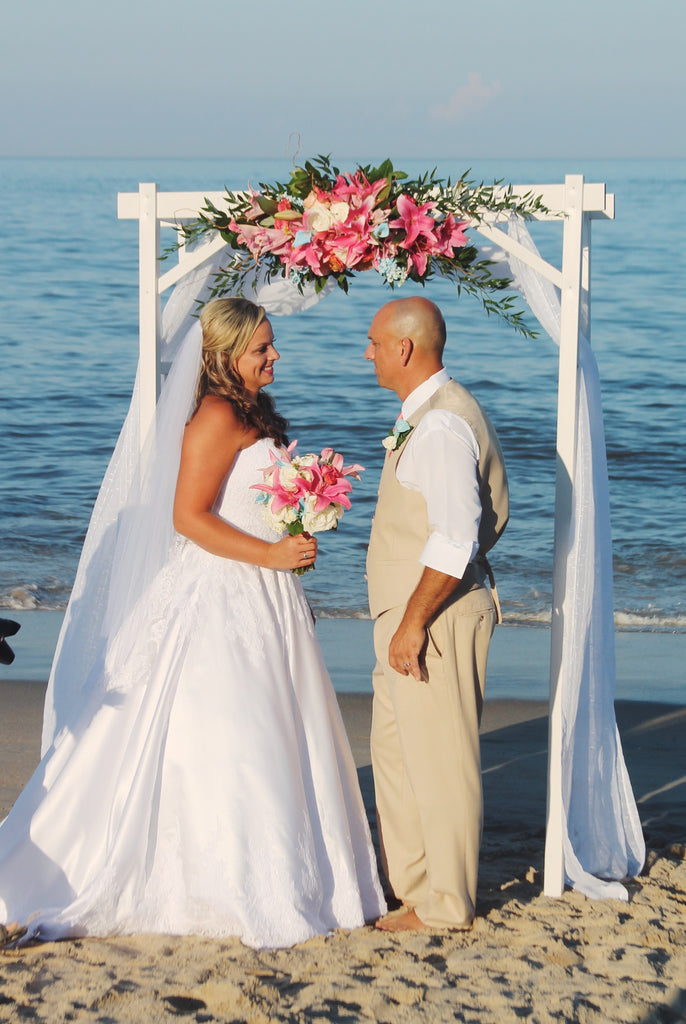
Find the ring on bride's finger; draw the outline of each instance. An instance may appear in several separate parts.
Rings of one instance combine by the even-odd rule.
[[[411,667],[410,666],[410,663],[404,663],[404,667],[407,668]]]

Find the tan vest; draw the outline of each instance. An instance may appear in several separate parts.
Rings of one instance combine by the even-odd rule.
[[[431,532],[428,520],[426,502],[420,493],[402,486],[396,479],[396,468],[404,449],[404,445],[387,455],[382,472],[367,556],[367,574],[371,617],[376,618],[386,610],[405,604],[419,581],[424,567],[419,558]],[[473,430],[479,447],[479,457],[477,471],[482,510],[478,536],[481,554],[485,554],[496,542],[507,524],[509,509],[507,479],[503,456],[495,430],[487,415],[471,393],[455,381],[450,381],[441,387],[408,420],[414,428],[430,409],[445,409],[455,413],[465,420]],[[475,583],[475,572],[471,566],[463,581],[466,590]]]

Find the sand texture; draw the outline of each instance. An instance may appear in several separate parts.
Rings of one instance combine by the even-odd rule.
[[[395,936],[367,928],[316,939],[287,951],[255,952],[232,940],[145,936],[67,941],[0,952],[0,1021],[168,1022],[172,1020],[239,1022],[296,1021],[469,1022],[550,1021],[674,1022],[686,1020],[686,757],[684,741],[686,707],[632,702],[618,705],[618,722],[650,852],[644,876],[629,883],[630,902],[592,901],[570,891],[557,901],[542,896],[546,755],[546,705],[531,702],[499,701],[488,703],[484,714],[483,749],[486,821],[482,853],[477,921],[469,933],[440,932]],[[0,683],[0,811],[6,811],[36,760],[42,688],[36,685],[19,693]],[[369,697],[352,695],[341,698],[368,809],[374,814],[368,751]]]

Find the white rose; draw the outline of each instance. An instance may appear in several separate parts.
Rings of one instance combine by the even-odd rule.
[[[349,212],[348,204],[344,202],[335,202],[331,206],[327,206],[317,199],[308,209],[303,219],[304,226],[314,233],[328,231],[335,222],[345,221]]]
[[[397,439],[393,434],[388,435],[382,439],[382,443],[385,449],[392,452],[395,448]]]
[[[348,217],[350,210],[349,205],[343,201],[338,201],[333,203],[332,202],[330,209],[336,222],[344,222]]]
[[[300,467],[308,467],[313,465],[317,463],[318,459],[317,455],[309,453],[298,457],[294,460],[294,464]]]
[[[333,503],[319,513],[307,512],[303,515],[303,527],[305,531],[310,533],[323,532],[336,528],[344,510],[340,504]]]
[[[290,463],[279,467],[278,474],[278,479],[283,487],[288,490],[292,490],[292,487],[298,475],[297,466]]]
[[[297,517],[296,509],[289,505],[283,507],[275,516],[279,523],[286,525],[290,524],[296,521]]]
[[[266,524],[273,530],[278,533],[283,533],[286,528],[285,523],[271,512],[268,506],[264,505],[262,508],[262,517]]]
[[[306,228],[314,233],[327,231],[335,221],[330,209],[317,200],[311,206],[303,218],[303,223]]]

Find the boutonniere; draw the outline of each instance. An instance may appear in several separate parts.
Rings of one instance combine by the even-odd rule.
[[[389,453],[398,450],[407,439],[414,428],[409,422],[402,418],[399,418],[392,429],[387,436],[383,438],[382,443]]]

